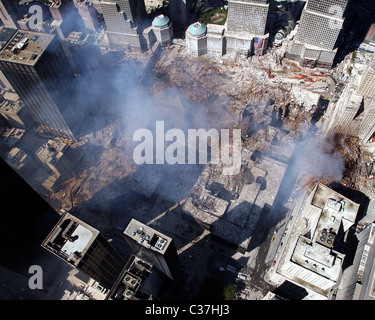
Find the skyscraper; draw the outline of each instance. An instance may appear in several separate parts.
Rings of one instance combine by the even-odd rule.
[[[17,1],[11,0],[1,0],[0,3],[0,19],[3,25],[7,27],[13,28],[17,28],[17,23],[18,13],[17,15],[19,5],[18,5]]]
[[[78,10],[79,15],[82,17],[85,27],[94,31],[98,31],[99,23],[96,11],[91,1],[87,0],[73,0]]]
[[[288,219],[287,231],[283,239],[284,245],[279,247],[274,256],[274,262],[270,269],[270,279],[273,285],[281,286],[286,280],[300,287],[305,288],[310,299],[330,299],[340,283],[345,256],[344,246],[347,242],[350,229],[355,223],[359,208],[358,204],[322,184],[318,183],[314,188],[310,187],[300,197],[300,204],[295,207],[291,213],[292,219]]]
[[[173,239],[162,233],[140,222],[135,219],[131,219],[124,231],[125,239],[133,250],[134,254],[141,259],[149,263],[172,280],[176,280],[180,265],[176,248]]]
[[[339,38],[345,18],[344,16],[349,0],[329,0],[325,1],[315,0],[308,0],[302,13],[299,24],[299,28],[292,44],[288,49],[287,56],[299,62],[303,65],[313,67],[331,67],[337,52],[337,41]]]
[[[146,13],[144,1],[128,0],[103,0],[101,3],[101,7],[106,27],[106,31],[109,43],[112,48],[129,49],[137,51],[141,51],[145,49],[141,40],[141,28],[139,28],[146,17]]]
[[[324,124],[323,129],[327,135],[339,134],[346,135],[357,136],[362,142],[366,143],[374,136],[375,130],[375,72],[374,70],[375,66],[375,61],[370,61],[367,66],[365,71],[362,76],[356,77],[347,84],[340,96],[339,100],[336,102],[331,102],[327,111],[327,120]]]
[[[39,265],[43,270],[43,289],[47,289],[52,285],[57,274],[56,271],[61,270],[60,261],[43,250],[40,245],[51,229],[59,219],[57,212],[51,207],[0,157],[0,211],[1,215],[0,232],[0,264],[2,285],[0,287],[0,295],[1,299],[20,299],[20,297],[34,297],[39,294],[43,296],[41,290],[35,290],[40,292],[38,293],[28,288],[28,282],[30,275],[28,271],[31,265]],[[47,292],[43,290],[43,295]]]
[[[120,255],[100,233],[99,231],[68,213],[66,213],[60,220],[44,241],[41,246],[53,253],[73,266],[82,271],[98,282],[106,289],[111,289],[122,272],[126,264],[126,260]]]
[[[85,115],[83,104],[77,99],[78,95],[74,87],[74,75],[64,52],[57,37],[53,35],[21,30],[15,30],[0,51],[0,69],[20,97],[43,132],[50,137],[59,137],[70,140],[75,140]]]
[[[177,24],[184,24],[188,22],[190,10],[191,8],[191,0],[170,0],[169,3],[169,13],[172,21]]]
[[[365,97],[370,98],[374,98],[375,100],[375,61],[371,61],[373,62],[369,63],[361,79],[361,81],[358,88],[358,94],[362,95]]]
[[[228,4],[228,31],[233,32],[245,32],[253,34],[264,34],[265,30],[267,17],[268,13],[268,5],[266,0],[254,0],[248,1],[244,0],[240,1],[236,0],[230,0]]]
[[[254,53],[254,47],[259,45],[264,49],[267,47],[268,35],[265,35],[269,5],[266,0],[253,0],[249,1],[245,0],[230,0],[228,6],[227,29],[225,33],[225,37],[227,42],[227,47],[226,49],[228,53],[238,53],[247,56]]]

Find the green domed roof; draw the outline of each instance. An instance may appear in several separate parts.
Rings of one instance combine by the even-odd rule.
[[[169,21],[169,18],[166,16],[162,14],[154,18],[153,22],[151,23],[154,25],[160,27],[167,25]]]
[[[191,34],[196,36],[203,35],[206,31],[206,27],[205,25],[198,22],[195,23],[190,25],[188,29],[188,30]]]

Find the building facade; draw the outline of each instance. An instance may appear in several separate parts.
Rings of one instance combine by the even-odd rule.
[[[157,41],[163,46],[167,45],[167,44],[172,42],[173,34],[173,25],[169,18],[167,16],[163,15],[157,15],[159,16],[155,17],[152,23],[152,29],[155,35]]]
[[[106,33],[108,38],[109,44],[112,49],[123,49],[136,51],[140,52],[145,51],[148,49],[142,41],[142,26],[146,19],[146,13],[144,1],[128,0],[105,0],[101,2],[101,8],[106,27]]]
[[[18,3],[16,1],[8,0],[1,0],[0,3],[0,19],[3,25],[10,28],[17,28],[17,24],[19,7]]]
[[[81,16],[83,21],[86,28],[91,30],[95,32],[96,31],[98,31],[99,25],[98,17],[97,14],[96,10],[91,1],[87,0],[74,0],[74,3],[78,10],[79,15]]]
[[[95,280],[102,286],[108,290],[110,290],[117,280],[126,265],[126,261],[110,244],[100,233],[99,231],[68,213],[65,213],[55,227],[43,242],[42,247],[59,257],[76,268],[82,271]]]
[[[375,256],[375,248],[374,244],[375,236],[375,224],[372,223],[356,235],[358,242],[356,249],[356,251],[351,268],[346,269],[343,274],[343,280],[337,293],[336,299],[341,300],[375,300],[375,284],[374,279],[375,273],[373,267]]]
[[[191,5],[191,0],[170,0],[169,3],[169,14],[171,18],[172,21],[176,24],[183,24],[187,23],[190,15]]]
[[[374,93],[375,87],[374,85],[375,81],[374,61],[370,61],[362,75],[356,75],[351,78],[351,82],[345,86],[337,102],[331,102],[327,110],[326,121],[323,126],[323,131],[329,136],[336,134],[355,136],[359,138],[361,142],[366,143],[371,140],[374,135],[375,129],[375,97]]]
[[[59,137],[70,140],[76,140],[76,136],[79,132],[85,113],[84,105],[77,97],[74,85],[74,75],[67,58],[56,36],[28,31],[16,30],[0,52],[0,68],[7,79],[26,106],[44,134],[53,137]]]
[[[190,55],[198,57],[207,53],[207,27],[203,24],[197,22],[191,25],[190,25],[185,34],[187,50]]]
[[[287,50],[287,57],[297,61],[304,66],[315,67],[325,67],[330,68],[333,64],[337,51],[337,42],[340,36],[343,24],[345,19],[344,16],[349,0],[329,0],[324,2],[317,0],[308,0],[302,13],[298,29],[294,40]]]

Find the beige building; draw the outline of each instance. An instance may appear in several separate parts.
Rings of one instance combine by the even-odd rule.
[[[375,86],[375,73],[374,66],[375,62],[371,61],[369,65],[367,66],[363,75],[357,74],[350,78],[350,82],[346,85],[337,102],[331,101],[325,116],[326,120],[323,126],[323,131],[329,136],[336,134],[356,136],[365,144],[372,138],[375,131],[375,98],[374,94]],[[357,72],[357,69],[351,72]]]

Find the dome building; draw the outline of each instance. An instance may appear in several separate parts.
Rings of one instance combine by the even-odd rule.
[[[207,53],[207,29],[205,25],[198,22],[197,22],[190,25],[185,33],[186,43],[188,54],[198,57]]]
[[[152,22],[152,29],[155,35],[158,42],[163,46],[168,45],[166,44],[171,43],[173,36],[173,28],[172,23],[168,17],[162,14],[161,14],[154,18]]]

